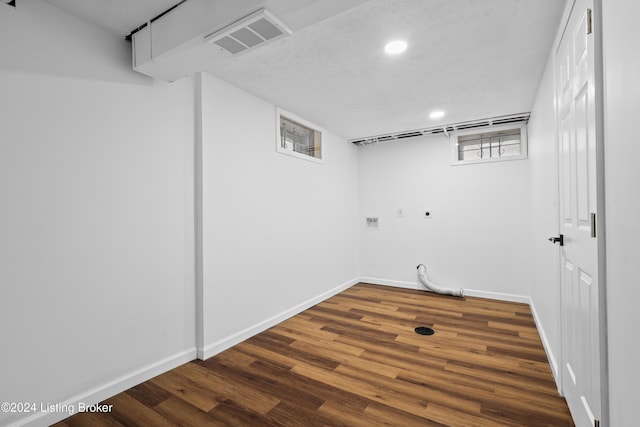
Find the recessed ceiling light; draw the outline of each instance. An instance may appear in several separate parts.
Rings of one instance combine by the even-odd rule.
[[[398,54],[404,52],[407,48],[407,43],[404,41],[400,40],[396,40],[388,43],[385,46],[385,52],[388,54],[393,54],[391,55]]]
[[[444,111],[432,111],[434,112],[430,113],[430,118],[433,119],[438,119],[444,117],[445,113]]]

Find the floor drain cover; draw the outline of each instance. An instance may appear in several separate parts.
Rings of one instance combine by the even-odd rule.
[[[416,333],[422,335],[432,335],[434,334],[434,330],[428,327],[420,326],[421,327],[416,327],[415,330]]]

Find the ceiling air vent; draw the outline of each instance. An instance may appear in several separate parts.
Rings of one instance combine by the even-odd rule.
[[[205,41],[213,43],[234,55],[246,52],[260,46],[291,34],[291,30],[283,23],[270,13],[263,8],[236,21],[228,26],[205,37]]]

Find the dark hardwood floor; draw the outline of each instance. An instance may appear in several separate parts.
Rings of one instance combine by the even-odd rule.
[[[460,298],[437,295],[426,292],[365,284],[359,284],[208,360],[190,362],[106,400],[114,408],[110,414],[77,414],[56,425],[63,426],[306,426],[573,426],[565,400],[559,396],[528,305],[468,297]],[[436,330],[432,336],[417,335],[413,330],[418,326],[427,326]]]

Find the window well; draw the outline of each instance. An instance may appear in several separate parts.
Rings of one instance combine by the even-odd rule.
[[[452,136],[451,143],[452,164],[465,164],[507,160],[527,159],[527,146],[526,123],[498,126],[486,129],[477,129],[459,132]]]
[[[277,151],[281,153],[317,162],[322,162],[323,157],[322,142],[322,132],[314,125],[290,113],[277,109]]]

